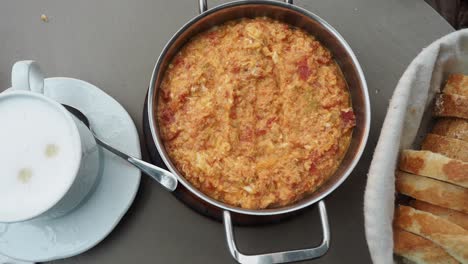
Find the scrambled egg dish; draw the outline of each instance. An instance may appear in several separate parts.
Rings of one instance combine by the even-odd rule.
[[[162,140],[170,158],[181,174],[193,185],[207,195],[230,205],[250,209],[274,208],[291,204],[317,189],[334,173],[348,148],[355,120],[346,83],[330,52],[311,35],[302,30],[272,19],[264,17],[231,21],[197,35],[188,42],[173,59],[166,71],[159,91],[157,115]]]

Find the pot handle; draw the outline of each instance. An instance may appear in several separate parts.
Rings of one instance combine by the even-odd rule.
[[[207,0],[199,0],[199,12],[200,14],[208,10]],[[284,2],[289,4],[293,4],[293,0],[284,0]]]
[[[324,201],[322,199],[318,204],[323,234],[323,239],[321,243],[318,247],[312,248],[289,251],[271,253],[256,255],[245,255],[239,252],[236,246],[231,219],[231,215],[229,211],[224,211],[223,216],[226,238],[229,250],[233,258],[238,262],[242,264],[264,264],[285,263],[317,258],[323,256],[328,250],[330,242],[330,232],[327,213]]]

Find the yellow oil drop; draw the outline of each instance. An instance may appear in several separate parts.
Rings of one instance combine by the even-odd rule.
[[[20,182],[24,184],[28,183],[31,179],[32,175],[32,170],[29,168],[24,168],[20,170],[17,176],[17,177]]]
[[[59,151],[59,147],[57,145],[53,144],[49,144],[46,146],[45,153],[45,154],[47,158],[51,158],[57,156],[57,155]]]

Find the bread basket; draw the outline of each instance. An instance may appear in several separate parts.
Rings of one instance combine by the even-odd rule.
[[[432,114],[435,96],[440,90],[448,76],[453,73],[461,73],[468,74],[468,30],[461,30],[447,35],[436,41],[423,50],[410,64],[400,79],[392,97],[369,171],[364,201],[365,227],[367,241],[373,262],[381,264],[394,263],[393,250],[393,237],[392,224],[395,206],[395,172],[400,151],[407,148],[418,149],[422,139],[433,125],[434,121]]]

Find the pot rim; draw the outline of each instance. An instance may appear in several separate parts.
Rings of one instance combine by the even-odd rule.
[[[177,178],[179,182],[193,194],[204,201],[219,209],[241,214],[259,216],[269,216],[290,213],[305,208],[318,202],[326,197],[342,184],[349,176],[362,156],[364,150],[368,139],[370,126],[370,104],[367,84],[361,67],[354,53],[351,48],[342,36],[333,27],[320,17],[305,9],[295,5],[277,1],[267,0],[238,0],[219,5],[209,9],[193,18],[181,27],[169,40],[164,47],[154,67],[150,81],[147,104],[148,114],[148,119],[151,132],[152,138],[164,163]],[[208,196],[199,190],[190,183],[179,173],[170,160],[161,141],[153,114],[154,107],[155,86],[156,79],[161,66],[162,62],[170,48],[183,32],[199,20],[209,15],[224,9],[241,5],[260,5],[272,5],[290,9],[305,15],[321,24],[326,30],[330,32],[333,36],[347,52],[356,69],[359,81],[361,85],[364,99],[364,108],[366,120],[362,139],[357,151],[351,162],[339,179],[325,191],[321,195],[302,203],[292,204],[284,207],[256,210],[242,208],[229,205],[216,200]]]

